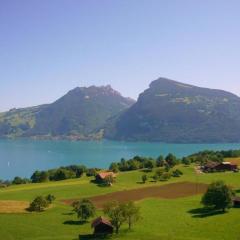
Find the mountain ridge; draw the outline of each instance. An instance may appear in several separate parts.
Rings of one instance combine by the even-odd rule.
[[[40,138],[81,140],[92,139],[100,139],[104,138],[112,140],[137,141],[156,141],[178,143],[233,142],[240,142],[240,97],[232,93],[222,90],[206,88],[196,86],[161,77],[151,82],[146,90],[139,94],[137,101],[124,97],[109,85],[97,87],[93,85],[88,87],[77,87],[69,91],[63,96],[52,103],[28,108],[14,109],[5,113],[0,113],[0,137],[29,137]]]

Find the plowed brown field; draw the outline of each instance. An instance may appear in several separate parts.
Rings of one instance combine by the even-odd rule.
[[[158,198],[173,199],[190,196],[203,193],[208,189],[206,184],[199,183],[183,182],[178,183],[173,183],[160,186],[156,186],[140,188],[136,189],[115,192],[103,195],[101,195],[89,198],[95,205],[96,207],[101,208],[107,202],[115,200],[122,202],[133,201],[138,201],[147,198]],[[62,200],[66,204],[70,204],[76,200]]]

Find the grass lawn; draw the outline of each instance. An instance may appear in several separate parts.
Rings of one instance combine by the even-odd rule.
[[[111,187],[100,187],[90,182],[91,178],[85,177],[78,179],[38,184],[31,184],[15,186],[0,190],[0,200],[14,200],[29,201],[38,195],[46,195],[50,193],[56,196],[57,199],[53,207],[42,213],[22,213],[0,214],[0,239],[9,240],[41,239],[46,240],[54,239],[63,240],[67,239],[69,240],[78,239],[78,235],[90,234],[92,230],[89,223],[80,225],[77,220],[76,215],[72,214],[71,207],[61,203],[60,200],[65,199],[89,197],[122,190],[167,184],[173,182],[180,182],[184,181],[208,183],[220,179],[233,186],[236,190],[240,190],[240,173],[229,173],[197,174],[194,171],[193,166],[188,167],[180,166],[185,175],[179,178],[173,178],[166,182],[160,182],[154,183],[149,181],[145,184],[140,184],[141,178],[143,172],[139,171],[128,172],[119,174],[117,178],[117,182]],[[141,208],[142,219],[137,224],[131,232],[127,232],[127,226],[124,225],[119,236],[114,236],[113,239],[140,239],[189,240],[201,240],[205,239],[214,240],[225,240],[238,239],[240,235],[240,209],[230,209],[228,213],[206,216],[200,210],[201,206],[200,203],[201,196],[197,195],[191,197],[175,199],[145,199],[138,202]],[[148,173],[149,177],[154,173]],[[98,215],[103,214],[98,211]]]

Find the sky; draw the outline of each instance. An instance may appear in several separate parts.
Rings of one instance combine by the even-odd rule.
[[[74,0],[0,0],[0,112],[16,107],[24,107],[53,102],[74,87],[95,85],[99,86],[109,84],[125,96],[137,99],[138,94],[148,87],[149,83],[159,77],[165,77],[179,81],[204,87],[223,89],[240,95],[240,13],[240,0]]]

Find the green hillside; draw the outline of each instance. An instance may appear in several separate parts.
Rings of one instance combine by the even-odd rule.
[[[78,235],[84,236],[93,232],[89,223],[79,225],[76,216],[71,212],[72,208],[62,203],[62,199],[75,199],[93,196],[128,189],[141,188],[150,186],[165,185],[174,182],[182,182],[186,181],[196,183],[209,183],[215,180],[222,180],[234,187],[235,191],[240,189],[240,177],[239,173],[230,173],[196,174],[193,166],[187,167],[181,166],[180,168],[184,173],[182,177],[178,178],[172,178],[166,182],[160,182],[154,183],[149,180],[143,187],[139,182],[143,173],[140,171],[134,171],[122,173],[118,175],[116,183],[111,187],[100,187],[91,182],[91,178],[85,176],[79,179],[70,180],[37,184],[30,184],[14,186],[0,190],[0,200],[15,200],[30,201],[38,195],[54,194],[57,198],[54,206],[42,213],[0,214],[0,225],[1,237],[6,240],[47,239],[56,239],[60,240],[73,239],[78,239]],[[126,224],[123,226],[119,236],[114,236],[113,239],[146,239],[153,240],[158,239],[185,240],[212,240],[235,239],[239,238],[239,231],[240,227],[239,218],[239,209],[230,209],[226,214],[218,214],[206,217],[201,217],[193,213],[202,206],[200,204],[201,194],[196,196],[173,199],[147,199],[137,202],[141,208],[142,219],[137,223],[132,231],[128,233]],[[103,214],[99,209],[97,215]],[[150,177],[153,173],[147,173]],[[83,237],[80,239],[87,239]]]
[[[134,105],[124,112],[119,117],[111,119],[106,126],[105,135],[107,138],[123,140],[133,140],[156,141],[180,143],[223,142],[240,142],[240,98],[233,94],[223,91],[197,87],[163,78],[160,78],[152,82],[147,90],[140,94],[138,100]]]
[[[0,137],[29,137],[52,138],[70,138],[75,139],[98,138],[102,138],[102,132],[101,128],[107,119],[117,114],[123,110],[129,107],[135,102],[131,99],[122,97],[117,91],[113,90],[110,86],[100,87],[91,86],[87,88],[76,88],[68,92],[67,94],[56,101],[54,103],[37,107],[22,109],[15,109],[0,115]]]

